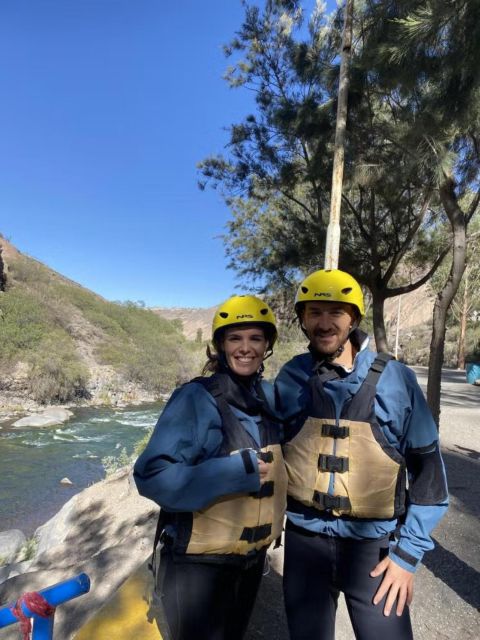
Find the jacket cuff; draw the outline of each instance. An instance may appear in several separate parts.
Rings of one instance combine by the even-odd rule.
[[[389,557],[398,565],[409,572],[414,573],[417,569],[421,562],[421,557],[419,558],[413,555],[404,549],[396,542],[390,543]]]

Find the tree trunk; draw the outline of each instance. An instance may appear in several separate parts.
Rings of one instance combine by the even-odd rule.
[[[442,289],[438,294],[434,305],[432,334],[430,352],[427,391],[427,400],[438,428],[440,415],[441,372],[444,359],[444,350],[447,312],[460,284],[466,264],[466,231],[467,225],[466,218],[458,204],[454,188],[455,184],[452,178],[447,178],[439,189],[441,201],[451,225],[453,237],[453,249],[452,262],[449,276]]]
[[[389,351],[384,319],[384,306],[385,298],[377,292],[372,292],[372,305],[373,317],[374,335],[376,346],[376,350],[379,352],[387,352]]]
[[[457,359],[457,369],[465,369],[465,344],[467,320],[468,310],[469,306],[468,301],[469,270],[468,267],[465,271],[465,280],[463,300],[460,319],[460,332],[458,344]]]

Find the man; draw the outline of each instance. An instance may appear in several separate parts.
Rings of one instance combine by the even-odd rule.
[[[284,593],[291,640],[333,640],[338,595],[343,590],[356,638],[360,640],[408,640],[413,638],[408,607],[412,600],[414,575],[424,553],[434,547],[430,533],[446,511],[448,499],[444,469],[439,449],[437,428],[412,371],[386,354],[376,354],[368,349],[368,338],[358,327],[364,313],[363,293],[355,279],[341,270],[320,270],[311,274],[301,283],[296,296],[295,309],[303,330],[309,340],[309,352],[293,358],[281,370],[275,382],[279,405],[287,424],[286,462],[289,479],[285,544]]]

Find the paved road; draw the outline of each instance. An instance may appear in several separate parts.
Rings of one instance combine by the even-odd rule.
[[[443,455],[447,471],[451,500],[449,511],[434,533],[437,548],[425,556],[424,563],[417,573],[412,615],[415,636],[417,640],[472,640],[480,637],[480,536],[479,532],[480,504],[480,387],[466,384],[464,371],[444,370],[442,376],[442,387],[440,429]],[[288,640],[283,606],[281,584],[282,550],[273,551],[272,571],[264,579],[247,640]],[[336,640],[355,640],[344,603],[342,598],[338,611]],[[414,367],[419,381],[425,392],[427,371],[425,367]]]

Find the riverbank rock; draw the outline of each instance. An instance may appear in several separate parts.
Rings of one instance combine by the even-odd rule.
[[[71,640],[79,629],[104,603],[119,587],[131,573],[147,559],[151,552],[156,525],[158,510],[154,503],[139,496],[131,477],[131,468],[124,468],[105,480],[95,484],[76,495],[48,522],[37,530],[35,535],[38,540],[36,554],[26,573],[10,578],[0,585],[0,607],[13,600],[26,591],[39,590],[85,572],[91,579],[91,592],[59,607],[55,616],[55,637],[64,640]],[[18,629],[14,625],[1,631],[2,640],[18,640]]]
[[[17,427],[44,427],[57,425],[67,421],[74,415],[69,409],[52,407],[42,411],[42,412],[30,415],[16,421],[12,426]]]
[[[5,565],[12,562],[16,557],[18,553],[25,543],[26,542],[26,538],[22,531],[16,529],[0,532],[0,565]]]

